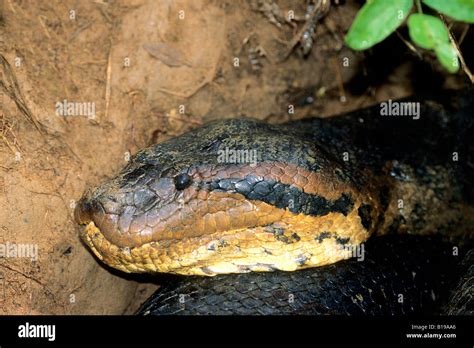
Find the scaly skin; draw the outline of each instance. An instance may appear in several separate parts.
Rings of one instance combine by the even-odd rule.
[[[293,272],[275,272],[268,274],[254,272],[236,275],[219,275],[213,278],[203,277],[169,277],[161,280],[162,285],[142,306],[137,314],[144,315],[371,315],[379,316],[436,313],[448,296],[448,291],[456,278],[455,265],[460,257],[453,256],[452,247],[432,237],[410,236],[384,236],[371,238],[365,245],[364,260],[354,258],[330,265]]]
[[[420,120],[403,117],[381,117],[378,106],[331,119],[311,119],[278,126],[247,119],[222,120],[211,123],[175,138],[140,151],[116,177],[86,194],[78,204],[75,214],[77,222],[86,225],[82,237],[99,258],[110,266],[128,272],[162,272],[189,275],[206,275],[279,270],[290,271],[329,264],[351,257],[354,249],[374,234],[405,233],[424,235],[438,233],[457,243],[473,237],[473,149],[472,134],[474,97],[470,91],[422,101]],[[256,151],[258,163],[221,163],[218,152],[227,149]],[[455,151],[459,157],[458,161],[453,160]],[[179,182],[185,175],[185,184]]]

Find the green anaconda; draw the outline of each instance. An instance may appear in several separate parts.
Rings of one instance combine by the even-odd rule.
[[[436,235],[449,244],[443,250],[460,256],[468,248],[474,234],[474,167],[472,138],[474,101],[473,91],[449,92],[429,100],[405,99],[326,119],[307,119],[276,126],[250,119],[231,119],[215,121],[184,134],[138,152],[117,176],[85,194],[75,210],[76,221],[85,226],[80,235],[97,257],[110,266],[126,272],[144,272],[216,277],[186,277],[183,289],[193,289],[193,284],[206,291],[202,298],[213,294],[213,286],[237,282],[241,286],[255,282],[269,285],[252,297],[259,299],[290,281],[294,286],[284,288],[282,293],[298,292],[299,277],[306,279],[304,289],[322,281],[317,272],[324,272],[326,266],[332,268],[346,267],[368,273],[357,277],[376,280],[377,264],[387,264],[379,285],[397,281],[408,286],[412,273],[409,264],[425,273],[424,265],[428,256],[406,257],[395,247],[380,246],[384,253],[369,252],[366,264],[352,260],[337,262],[361,254],[366,241],[386,234],[427,236]],[[408,277],[389,276],[387,261],[377,261],[382,256],[398,265],[403,258]],[[343,283],[344,277],[335,276],[331,287],[346,289],[352,285]],[[359,282],[351,299],[368,298],[356,290],[365,285]],[[426,282],[421,294],[437,297],[429,286]],[[232,309],[231,301],[216,301]],[[166,296],[166,286],[155,297]],[[331,290],[309,298],[320,299]],[[240,275],[220,275],[230,273],[245,273]],[[409,111],[411,115],[395,115]]]

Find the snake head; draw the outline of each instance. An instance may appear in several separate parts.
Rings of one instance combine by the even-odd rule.
[[[330,263],[348,257],[347,247],[368,239],[372,228],[361,222],[360,208],[371,204],[371,198],[337,161],[312,142],[281,126],[273,126],[253,120],[238,119],[214,122],[177,137],[138,152],[118,175],[86,193],[78,203],[75,212],[76,221],[86,227],[81,233],[83,240],[100,259],[109,265],[127,272],[162,272],[205,275],[254,271],[291,270]],[[374,211],[366,208],[365,219],[373,217]]]
[[[81,232],[81,237],[96,255],[100,259],[112,266],[128,272],[136,270],[124,268],[120,259],[109,258],[119,252],[126,256],[130,250],[153,241],[154,233],[153,227],[170,219],[177,211],[180,203],[183,198],[183,191],[192,184],[192,178],[186,173],[180,173],[172,168],[165,168],[161,166],[148,164],[138,161],[132,161],[114,178],[91,190],[87,190],[76,206],[74,215],[77,223],[86,226]]]

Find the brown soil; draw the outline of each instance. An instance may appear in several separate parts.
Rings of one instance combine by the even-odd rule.
[[[466,80],[462,73],[447,77],[429,56],[421,63],[397,37],[369,53],[355,53],[343,46],[343,38],[359,6],[351,1],[332,7],[324,22],[317,27],[315,45],[306,58],[297,46],[285,60],[289,44],[305,21],[287,23],[278,17],[275,5],[285,14],[289,9],[302,18],[306,10],[306,2],[260,0],[240,1],[227,0],[95,1],[37,1],[4,0],[0,5],[0,53],[6,59],[0,67],[0,80],[4,88],[0,88],[0,244],[32,244],[38,246],[38,259],[0,257],[0,314],[109,314],[132,313],[157,286],[147,278],[126,276],[103,267],[80,242],[73,216],[74,204],[84,191],[111,176],[140,148],[183,132],[211,119],[245,116],[278,122],[314,115],[327,116],[362,107],[384,99],[401,97],[418,91],[412,81],[418,65],[426,66],[438,85],[460,87]],[[95,117],[57,115],[56,104],[63,101],[95,103]],[[384,60],[383,68],[375,69],[367,63],[380,60]],[[288,114],[288,104],[295,105],[295,114]],[[349,66],[342,65],[343,58],[349,58]],[[398,59],[393,59],[393,50],[398,50]]]

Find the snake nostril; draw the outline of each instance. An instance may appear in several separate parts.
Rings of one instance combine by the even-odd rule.
[[[118,237],[117,230],[118,218],[119,218],[117,214],[109,213],[105,210],[103,206],[107,201],[101,199],[85,196],[77,203],[74,213],[76,222],[82,225],[87,225],[92,222],[97,229],[100,230],[101,234],[112,240],[116,241],[114,238]]]
[[[78,203],[77,203],[74,211],[74,215],[75,221],[79,224],[86,224],[91,221],[91,209],[90,205],[86,199],[85,198],[81,198]]]
[[[100,225],[105,216],[105,212],[100,202],[94,199],[85,196],[80,199],[75,208],[74,215],[76,222],[83,225],[93,221],[96,225]]]

